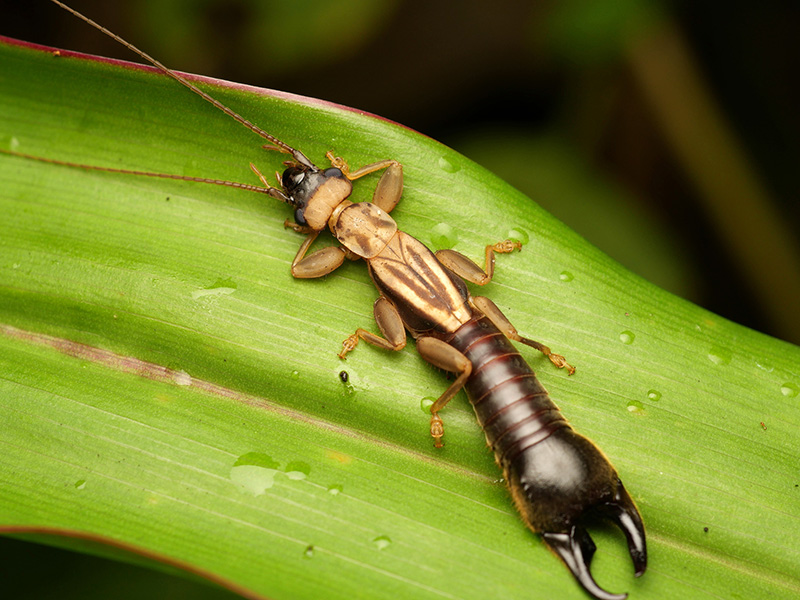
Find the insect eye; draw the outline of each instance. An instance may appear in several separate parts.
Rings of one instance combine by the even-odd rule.
[[[304,207],[300,207],[295,210],[295,222],[299,225],[304,226],[308,225],[304,217]]]
[[[281,181],[286,192],[290,195],[305,179],[305,171],[297,168],[298,167],[288,167],[281,176]]]
[[[322,174],[327,178],[343,178],[343,172],[338,168],[332,167],[325,170]]]

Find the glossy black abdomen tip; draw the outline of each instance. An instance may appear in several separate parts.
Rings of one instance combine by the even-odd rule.
[[[630,555],[634,564],[635,576],[639,577],[645,572],[647,565],[647,554],[645,534],[641,516],[621,481],[618,480],[617,494],[614,500],[602,509],[606,517],[616,523],[622,530],[626,537]]]
[[[613,594],[601,588],[591,575],[590,566],[596,547],[588,533],[580,523],[574,523],[566,533],[543,532],[542,536],[545,542],[563,561],[583,588],[597,600],[625,600],[628,594]],[[588,507],[581,519],[596,517],[609,519],[621,528],[626,537],[631,558],[633,562],[636,578],[645,572],[647,564],[647,555],[645,534],[641,518],[632,500],[619,479],[617,479],[618,487],[613,500],[596,506]]]

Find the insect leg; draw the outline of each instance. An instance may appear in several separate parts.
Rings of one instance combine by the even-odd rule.
[[[521,248],[521,242],[505,240],[485,247],[485,265],[483,269],[469,258],[457,251],[446,249],[440,250],[435,253],[440,262],[451,271],[467,281],[481,286],[489,283],[493,279],[495,260],[495,253],[510,253]]]
[[[438,339],[431,337],[422,337],[417,340],[417,350],[424,359],[435,366],[447,371],[459,374],[456,379],[430,407],[431,417],[430,427],[431,435],[435,441],[435,447],[439,448],[443,446],[441,439],[444,434],[443,422],[438,412],[444,408],[460,389],[464,386],[472,371],[472,364],[466,356],[448,344]]]
[[[330,246],[317,251],[308,256],[305,256],[308,250],[318,236],[320,232],[312,232],[308,236],[299,249],[291,265],[291,272],[294,278],[317,278],[328,274],[338,268],[343,263],[346,251],[342,246]]]
[[[549,347],[533,340],[520,336],[516,329],[502,312],[490,298],[477,296],[471,299],[473,306],[490,319],[495,326],[499,329],[510,339],[527,345],[543,353],[553,364],[559,368],[566,368],[570,375],[574,374],[575,368],[567,362],[563,356],[552,353]]]
[[[381,296],[375,302],[373,311],[376,322],[384,338],[360,328],[343,342],[342,350],[338,355],[340,359],[345,359],[347,354],[355,348],[361,339],[372,345],[388,350],[397,351],[402,350],[406,344],[406,335],[403,323],[397,309],[385,298]]]
[[[351,171],[346,161],[340,157],[335,156],[329,151],[326,155],[334,167],[339,168],[347,178],[351,181],[382,169],[386,169],[378,183],[373,194],[372,203],[377,205],[389,214],[401,199],[403,187],[403,171],[402,166],[399,162],[389,159],[363,166],[355,171]]]

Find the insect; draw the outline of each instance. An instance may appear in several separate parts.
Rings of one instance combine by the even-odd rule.
[[[400,200],[403,190],[403,166],[391,158],[354,169],[343,159],[328,152],[329,167],[320,167],[295,148],[265,132],[153,58],[57,0],[52,1],[123,44],[271,144],[269,148],[290,156],[274,187],[252,163],[251,167],[263,186],[99,167],[84,168],[227,185],[264,193],[293,207],[295,220],[286,225],[305,237],[290,266],[293,277],[311,279],[325,276],[340,267],[346,258],[364,260],[380,295],[372,308],[380,334],[359,328],[343,342],[339,357],[343,359],[362,341],[389,351],[404,350],[409,332],[416,341],[417,352],[428,362],[455,375],[455,379],[430,407],[430,432],[436,447],[441,447],[445,429],[440,413],[462,387],[466,391],[524,522],[558,555],[588,593],[601,600],[622,600],[626,595],[609,593],[596,585],[589,568],[596,547],[585,528],[585,520],[602,516],[616,523],[625,534],[636,577],[644,573],[648,559],[642,518],[612,465],[596,445],[573,430],[511,342],[524,343],[545,355],[556,367],[575,372],[565,358],[538,342],[522,336],[490,298],[470,294],[466,281],[482,287],[492,281],[496,255],[520,251],[521,243],[507,239],[485,246],[483,267],[453,249],[434,252],[400,229],[390,214]],[[355,180],[382,171],[371,202],[353,203],[349,198]],[[311,252],[312,244],[323,231],[329,231],[340,244]],[[46,162],[76,166],[52,160]]]

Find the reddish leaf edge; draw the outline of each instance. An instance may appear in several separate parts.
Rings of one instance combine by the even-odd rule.
[[[109,537],[86,531],[57,527],[33,525],[0,525],[0,535],[19,538],[24,540],[27,536],[36,536],[38,541],[42,537],[68,538],[106,547],[161,564],[237,594],[248,600],[271,600],[270,597],[262,595],[212,572],[201,569],[191,564],[169,556],[151,551],[145,548]]]
[[[278,90],[239,83],[217,78],[194,74],[172,69],[176,73],[190,81],[209,85],[278,99],[311,107],[331,109],[347,112],[374,119],[393,125],[429,139],[426,135],[395,121],[370,112],[329,101]],[[57,48],[0,35],[0,44],[26,49],[43,53],[59,58],[68,58],[111,65],[130,70],[148,73],[161,76],[165,74],[159,69],[150,65]]]

